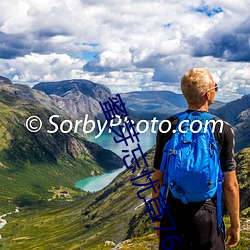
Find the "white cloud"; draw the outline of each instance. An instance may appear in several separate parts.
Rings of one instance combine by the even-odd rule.
[[[2,74],[11,75],[14,83],[25,83],[31,85],[33,85],[38,82],[45,81],[56,81],[71,78],[72,72],[76,69],[80,70],[86,62],[86,61],[78,59],[72,58],[66,54],[58,54],[54,53],[47,55],[42,55],[33,53],[23,57],[19,57],[15,59],[8,60],[8,64],[4,59],[0,59],[2,65]]]
[[[73,78],[84,78],[107,85],[114,92],[125,92],[131,90],[140,90],[169,89],[179,91],[179,81],[184,72],[193,67],[207,67],[219,81],[221,89],[227,93],[226,95],[218,93],[218,97],[226,99],[234,98],[249,91],[249,62],[232,62],[236,58],[245,58],[240,54],[236,57],[231,53],[239,53],[238,48],[230,50],[230,43],[224,48],[222,43],[227,38],[216,39],[222,34],[236,34],[244,21],[250,18],[249,12],[250,4],[247,0],[232,1],[212,0],[187,1],[141,0],[136,1],[126,0],[121,1],[113,0],[98,1],[94,0],[9,0],[0,2],[0,48],[1,61],[1,73],[12,78],[15,82],[30,83],[48,80],[59,80]],[[87,51],[99,53],[92,61],[86,64],[82,54]],[[238,36],[235,41],[239,42],[242,38]],[[223,10],[216,14],[219,7]],[[244,43],[245,51],[248,45]],[[196,58],[192,55],[197,52]],[[242,34],[246,33],[243,28]]]

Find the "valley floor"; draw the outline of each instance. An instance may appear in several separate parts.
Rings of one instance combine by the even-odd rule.
[[[150,250],[157,249],[158,240],[153,232],[152,232],[147,235],[121,242],[114,248],[113,246],[105,245],[105,241],[101,242],[95,242],[95,236],[98,232],[91,231],[91,228],[86,228],[86,226],[81,220],[82,209],[94,194],[89,194],[87,199],[78,198],[74,201],[56,200],[37,206],[26,207],[20,208],[20,213],[13,213],[5,217],[8,223],[0,230],[2,237],[0,240],[0,249],[9,250],[15,249],[16,250],[41,250],[45,249],[58,250],[71,250],[75,249],[94,250],[116,249],[127,250]],[[245,218],[242,221],[242,231],[240,244],[234,250],[245,250],[249,249],[250,243],[250,220]],[[91,241],[91,237],[93,240],[93,245],[88,243],[86,248],[87,239]],[[225,221],[228,226],[229,220],[230,219],[226,217]]]

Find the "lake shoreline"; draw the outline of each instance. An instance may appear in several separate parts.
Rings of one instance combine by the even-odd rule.
[[[94,142],[98,144],[104,148],[110,150],[115,153],[122,158],[130,152],[139,144],[143,152],[145,152],[154,146],[155,140],[156,135],[149,130],[145,133],[139,135],[139,142],[134,141],[133,143],[131,139],[128,140],[128,146],[126,146],[124,142],[116,143],[113,138],[115,133],[109,133],[107,132],[102,134],[102,136],[96,139],[94,136],[88,138],[89,141]],[[75,183],[75,187],[79,188],[85,191],[92,192],[99,191],[104,188],[114,180],[116,176],[126,169],[125,164],[123,167],[115,170],[106,172],[102,175],[92,176],[79,181]],[[132,156],[126,158],[127,164],[130,165],[131,160]],[[125,149],[128,150],[128,153],[121,152]],[[136,157],[140,156],[135,151]]]

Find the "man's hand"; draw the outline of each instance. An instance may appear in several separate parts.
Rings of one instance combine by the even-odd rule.
[[[225,247],[230,248],[236,246],[239,241],[240,237],[240,221],[239,217],[240,211],[239,192],[239,188],[236,176],[236,171],[234,170],[235,171],[224,172],[224,181],[223,185],[224,197],[227,209],[230,217],[231,225],[227,230],[226,233],[226,240],[229,240]]]
[[[228,242],[226,244],[226,248],[230,248],[236,246],[238,243],[240,239],[240,228],[233,228],[231,225],[226,231],[226,242],[228,239]]]
[[[160,221],[156,221],[158,222],[155,222],[155,228],[160,228]],[[160,239],[160,230],[155,230],[156,232],[157,237]]]

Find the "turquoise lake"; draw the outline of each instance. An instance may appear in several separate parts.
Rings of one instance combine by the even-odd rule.
[[[138,142],[135,140],[134,144],[129,138],[127,147],[124,142],[116,143],[113,138],[116,134],[112,133],[105,132],[97,139],[93,137],[89,138],[89,140],[98,144],[105,148],[110,150],[114,152],[121,157],[125,156],[125,153],[122,152],[122,150],[131,150],[137,147],[137,143],[139,143],[141,148],[144,153],[153,146],[155,145],[156,133],[152,133],[149,129],[147,132],[139,134],[138,137],[140,141]],[[76,187],[84,190],[92,192],[100,190],[106,186],[120,173],[126,169],[125,165],[123,168],[114,171],[109,173],[106,173],[100,176],[96,176],[87,178],[79,181],[75,184]]]

